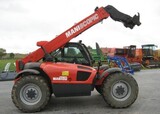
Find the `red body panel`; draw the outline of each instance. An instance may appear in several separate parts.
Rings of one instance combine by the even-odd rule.
[[[42,63],[40,67],[42,68],[44,72],[48,75],[52,83],[57,84],[55,83],[60,84],[92,84],[93,82],[94,77],[95,79],[96,73],[97,72],[94,68],[81,65],[77,64],[63,63],[59,63],[61,62],[57,63],[45,62],[46,63]],[[88,72],[92,73],[91,74],[87,80],[83,81],[77,81],[77,72],[79,71]]]

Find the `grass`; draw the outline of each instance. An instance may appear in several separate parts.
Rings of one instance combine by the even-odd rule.
[[[10,54],[6,54],[3,58],[4,59],[0,59],[0,72],[3,71],[7,63],[11,63],[9,71],[10,70],[11,71],[15,71],[16,69],[16,67],[14,65],[15,61],[18,59],[24,58],[27,54],[21,54],[17,53],[17,55],[16,53],[14,59],[10,59]]]
[[[9,70],[11,71],[15,71],[16,67],[15,69],[14,62],[15,64],[16,59],[3,59],[1,60],[0,61],[0,72],[4,70],[5,66],[7,63],[11,63]]]

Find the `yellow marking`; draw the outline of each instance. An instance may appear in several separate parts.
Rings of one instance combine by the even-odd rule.
[[[69,71],[62,71],[62,76],[69,76]]]

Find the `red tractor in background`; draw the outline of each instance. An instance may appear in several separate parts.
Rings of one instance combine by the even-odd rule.
[[[94,13],[84,19],[50,41],[49,42],[45,41],[37,42],[37,46],[41,47],[22,59],[16,61],[16,70],[18,73],[15,79],[15,82],[11,94],[13,102],[17,108],[23,112],[36,112],[44,109],[50,99],[53,93],[56,97],[79,96],[90,96],[92,91],[96,88],[98,92],[102,95],[104,99],[111,107],[118,108],[122,108],[127,107],[134,103],[137,98],[138,94],[138,85],[136,81],[130,74],[124,73],[118,68],[109,68],[106,66],[101,65],[100,61],[98,67],[94,68],[92,65],[94,61],[85,45],[80,42],[78,43],[74,43],[68,42],[72,39],[76,37],[80,34],[94,25],[107,18],[110,16],[113,20],[123,22],[124,26],[132,29],[136,25],[140,26],[139,16],[135,15],[132,17],[123,13],[119,12],[117,9],[110,5],[106,6],[107,7],[96,8]]]
[[[131,46],[127,46],[123,47],[125,52],[125,56],[126,54],[125,58],[129,61],[131,68],[135,71],[140,71],[142,68],[142,64],[141,66],[142,60],[142,59],[136,55],[137,49],[136,50],[136,45],[129,45]]]
[[[153,68],[153,67],[155,68],[160,66],[160,63],[158,59],[157,54],[155,49],[157,46],[153,44],[146,44],[141,46],[143,47],[141,48],[136,49],[136,46],[134,45],[127,46],[123,48],[124,50],[124,54],[121,54],[126,57],[131,64],[132,65],[134,65],[134,62],[135,64],[136,62],[138,67],[138,62],[139,63],[145,67],[148,68]]]
[[[145,67],[146,68],[156,68],[160,67],[160,61],[159,57],[160,57],[158,54],[158,50],[155,49],[157,46],[153,44],[146,44],[141,46],[143,47],[141,48],[136,49],[136,45],[124,46],[126,47],[120,48],[108,48],[107,50],[107,54],[113,56],[121,56],[126,58],[130,64],[131,66],[134,70],[138,70],[138,72],[141,68],[141,66]]]
[[[141,69],[142,58],[136,56],[137,52],[136,45],[129,45],[131,46],[126,46],[122,48],[107,48],[107,55],[110,56],[116,56],[125,57],[129,63],[129,64],[134,71],[140,71]]]

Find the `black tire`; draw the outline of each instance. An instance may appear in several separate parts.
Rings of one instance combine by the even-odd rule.
[[[27,76],[20,78],[14,85],[12,89],[12,93],[11,94],[13,103],[14,103],[17,108],[23,112],[37,112],[42,110],[48,103],[51,95],[50,90],[47,83],[43,77],[39,76]]]
[[[138,92],[139,90],[138,85],[136,81],[130,74],[119,73],[115,73],[110,75],[104,80],[102,87],[102,95],[107,104],[109,104],[111,107],[116,108],[123,108],[128,107],[134,103],[138,96]]]

